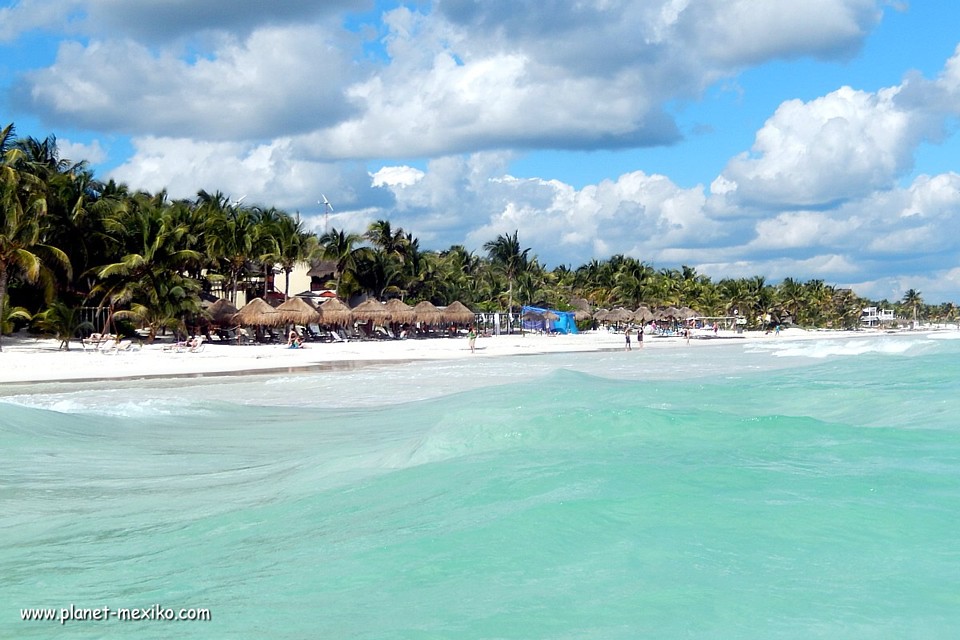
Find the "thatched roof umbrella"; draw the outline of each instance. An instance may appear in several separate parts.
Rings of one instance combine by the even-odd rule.
[[[606,309],[601,308],[593,313],[593,317],[596,321],[600,322],[604,322],[608,321],[608,317],[610,313],[610,311]]]
[[[331,298],[321,304],[319,308],[321,317],[320,322],[329,325],[345,325],[351,323],[353,319],[353,315],[351,309],[343,302],[337,298]]]
[[[544,319],[544,315],[536,311],[529,310],[522,314],[521,318],[525,320],[534,321],[541,321]]]
[[[684,320],[687,320],[692,318],[699,317],[699,313],[691,308],[686,306],[682,306],[678,311],[678,317]]]
[[[302,298],[296,297],[292,297],[277,307],[276,312],[280,315],[283,322],[305,326],[314,323],[319,323],[321,316],[320,312],[311,304]]]
[[[590,319],[593,317],[589,311],[581,309],[577,309],[574,313],[574,320],[579,322]]]
[[[447,322],[462,323],[470,323],[474,321],[475,317],[474,312],[457,300],[442,310],[442,319]]]
[[[633,320],[634,316],[633,312],[621,307],[617,307],[609,312],[606,318],[607,321],[620,322],[629,322]]]
[[[234,315],[238,313],[238,309],[233,304],[222,298],[217,300],[204,311],[212,322],[218,324],[226,324],[231,323]]]
[[[399,299],[391,299],[384,305],[389,313],[390,321],[397,323],[406,323],[414,321],[415,316],[413,307],[405,303]]]
[[[558,320],[560,316],[552,311],[548,310],[543,313],[543,318],[548,321],[554,321]]]
[[[434,305],[428,301],[422,301],[413,307],[414,321],[426,324],[435,324],[442,321],[442,312]]]
[[[272,307],[262,298],[258,297],[250,301],[233,316],[233,321],[239,325],[252,326],[278,326],[284,323],[277,311]]]
[[[370,321],[377,323],[383,323],[389,321],[390,317],[390,313],[383,304],[373,298],[369,298],[351,310],[354,318],[363,322]]]
[[[654,319],[654,314],[648,306],[644,305],[640,305],[634,312],[634,320],[638,322],[644,323]]]

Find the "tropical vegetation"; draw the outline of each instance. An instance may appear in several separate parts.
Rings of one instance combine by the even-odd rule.
[[[195,198],[172,199],[164,192],[131,191],[126,185],[98,180],[86,163],[60,159],[56,139],[17,138],[12,123],[0,132],[0,334],[24,326],[57,336],[67,348],[72,336],[91,329],[89,319],[76,314],[81,307],[101,309],[101,317],[126,321],[146,330],[150,339],[167,329],[184,329],[184,323],[199,313],[202,293],[238,300],[241,291],[249,298],[274,290],[289,297],[290,275],[299,264],[328,260],[335,267],[330,285],[344,301],[363,295],[380,299],[399,298],[410,304],[425,300],[441,306],[458,300],[477,311],[515,310],[528,303],[567,311],[588,304],[591,308],[687,306],[706,316],[740,316],[753,326],[771,319],[811,327],[851,328],[858,324],[863,306],[894,308],[900,318],[957,321],[955,304],[924,305],[920,292],[910,289],[900,302],[871,301],[820,280],[769,282],[762,276],[713,280],[692,267],[659,268],[631,256],[617,255],[578,266],[546,267],[529,247],[523,247],[517,232],[490,239],[479,254],[459,245],[437,250],[423,248],[415,236],[387,220],[376,220],[361,234],[333,228],[319,235],[307,230],[297,215],[271,207],[243,206],[218,191],[199,191]],[[282,287],[273,282],[282,273]]]

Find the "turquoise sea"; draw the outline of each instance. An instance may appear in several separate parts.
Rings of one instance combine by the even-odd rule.
[[[960,632],[960,332],[929,334],[757,341],[720,340],[677,348],[368,366],[345,370],[125,382],[4,386],[0,394],[0,638],[468,638],[634,639],[639,638],[956,638]],[[22,620],[24,610],[69,609],[140,609],[146,620]],[[191,615],[207,609],[210,621],[157,621],[156,612]]]

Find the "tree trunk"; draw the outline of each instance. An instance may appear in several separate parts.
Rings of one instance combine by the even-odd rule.
[[[6,265],[0,264],[0,342],[2,342],[2,337],[3,333],[2,328],[2,320],[4,312],[4,306],[7,290],[8,273],[7,270]],[[0,352],[2,352],[2,344],[0,344]]]

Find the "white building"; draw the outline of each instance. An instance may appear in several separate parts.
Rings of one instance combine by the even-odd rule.
[[[868,327],[880,327],[885,324],[892,324],[895,320],[894,311],[881,309],[877,307],[867,307],[862,309],[861,320],[861,325]]]

